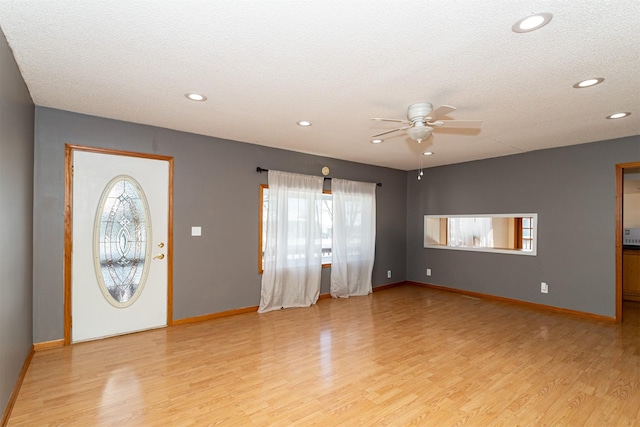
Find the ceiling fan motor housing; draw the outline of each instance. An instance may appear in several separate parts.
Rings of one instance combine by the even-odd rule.
[[[408,108],[407,116],[410,121],[414,123],[417,121],[424,122],[426,117],[432,112],[433,108],[432,104],[427,102],[419,102],[417,103],[411,104]]]

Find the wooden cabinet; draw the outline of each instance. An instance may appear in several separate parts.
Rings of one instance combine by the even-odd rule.
[[[640,301],[640,250],[625,249],[623,252],[623,299],[627,300]]]

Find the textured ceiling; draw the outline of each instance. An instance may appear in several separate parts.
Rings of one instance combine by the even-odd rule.
[[[639,0],[547,1],[429,1],[334,0],[310,1],[258,0],[251,1],[127,0],[0,0],[0,25],[12,49],[35,104],[60,109],[405,170],[417,169],[419,153],[428,149],[436,154],[423,160],[426,167],[640,134],[640,4]],[[420,145],[401,133],[377,145],[370,144],[371,136],[394,126],[371,121],[371,117],[405,118],[407,106],[419,100],[458,107],[448,118],[484,120],[480,132],[440,131]],[[552,22],[537,31],[519,34],[510,29],[517,20],[537,12],[552,12]],[[572,84],[590,77],[605,77],[603,84],[576,90]],[[209,100],[197,104],[184,98],[187,92],[204,93]],[[606,120],[604,116],[621,111],[633,113],[621,120]],[[311,120],[314,125],[305,129],[295,124],[300,120]]]

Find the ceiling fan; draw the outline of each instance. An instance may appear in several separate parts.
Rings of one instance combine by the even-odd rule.
[[[377,137],[399,131],[405,130],[409,137],[420,143],[431,135],[431,132],[436,128],[442,127],[451,128],[479,128],[483,120],[440,120],[440,118],[457,109],[451,106],[445,105],[441,106],[434,110],[432,104],[427,102],[419,102],[409,105],[407,115],[408,120],[381,118],[372,118],[372,120],[379,121],[386,121],[402,123],[408,125],[380,133],[371,137]]]

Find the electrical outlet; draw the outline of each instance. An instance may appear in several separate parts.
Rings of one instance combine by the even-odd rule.
[[[427,268],[426,270],[426,274],[427,276],[431,276],[431,272],[432,273],[430,268]]]
[[[541,287],[540,289],[541,293],[548,293],[548,286],[546,282],[541,282]]]
[[[392,272],[393,271],[389,270],[387,272],[387,278],[391,278],[392,276]]]

